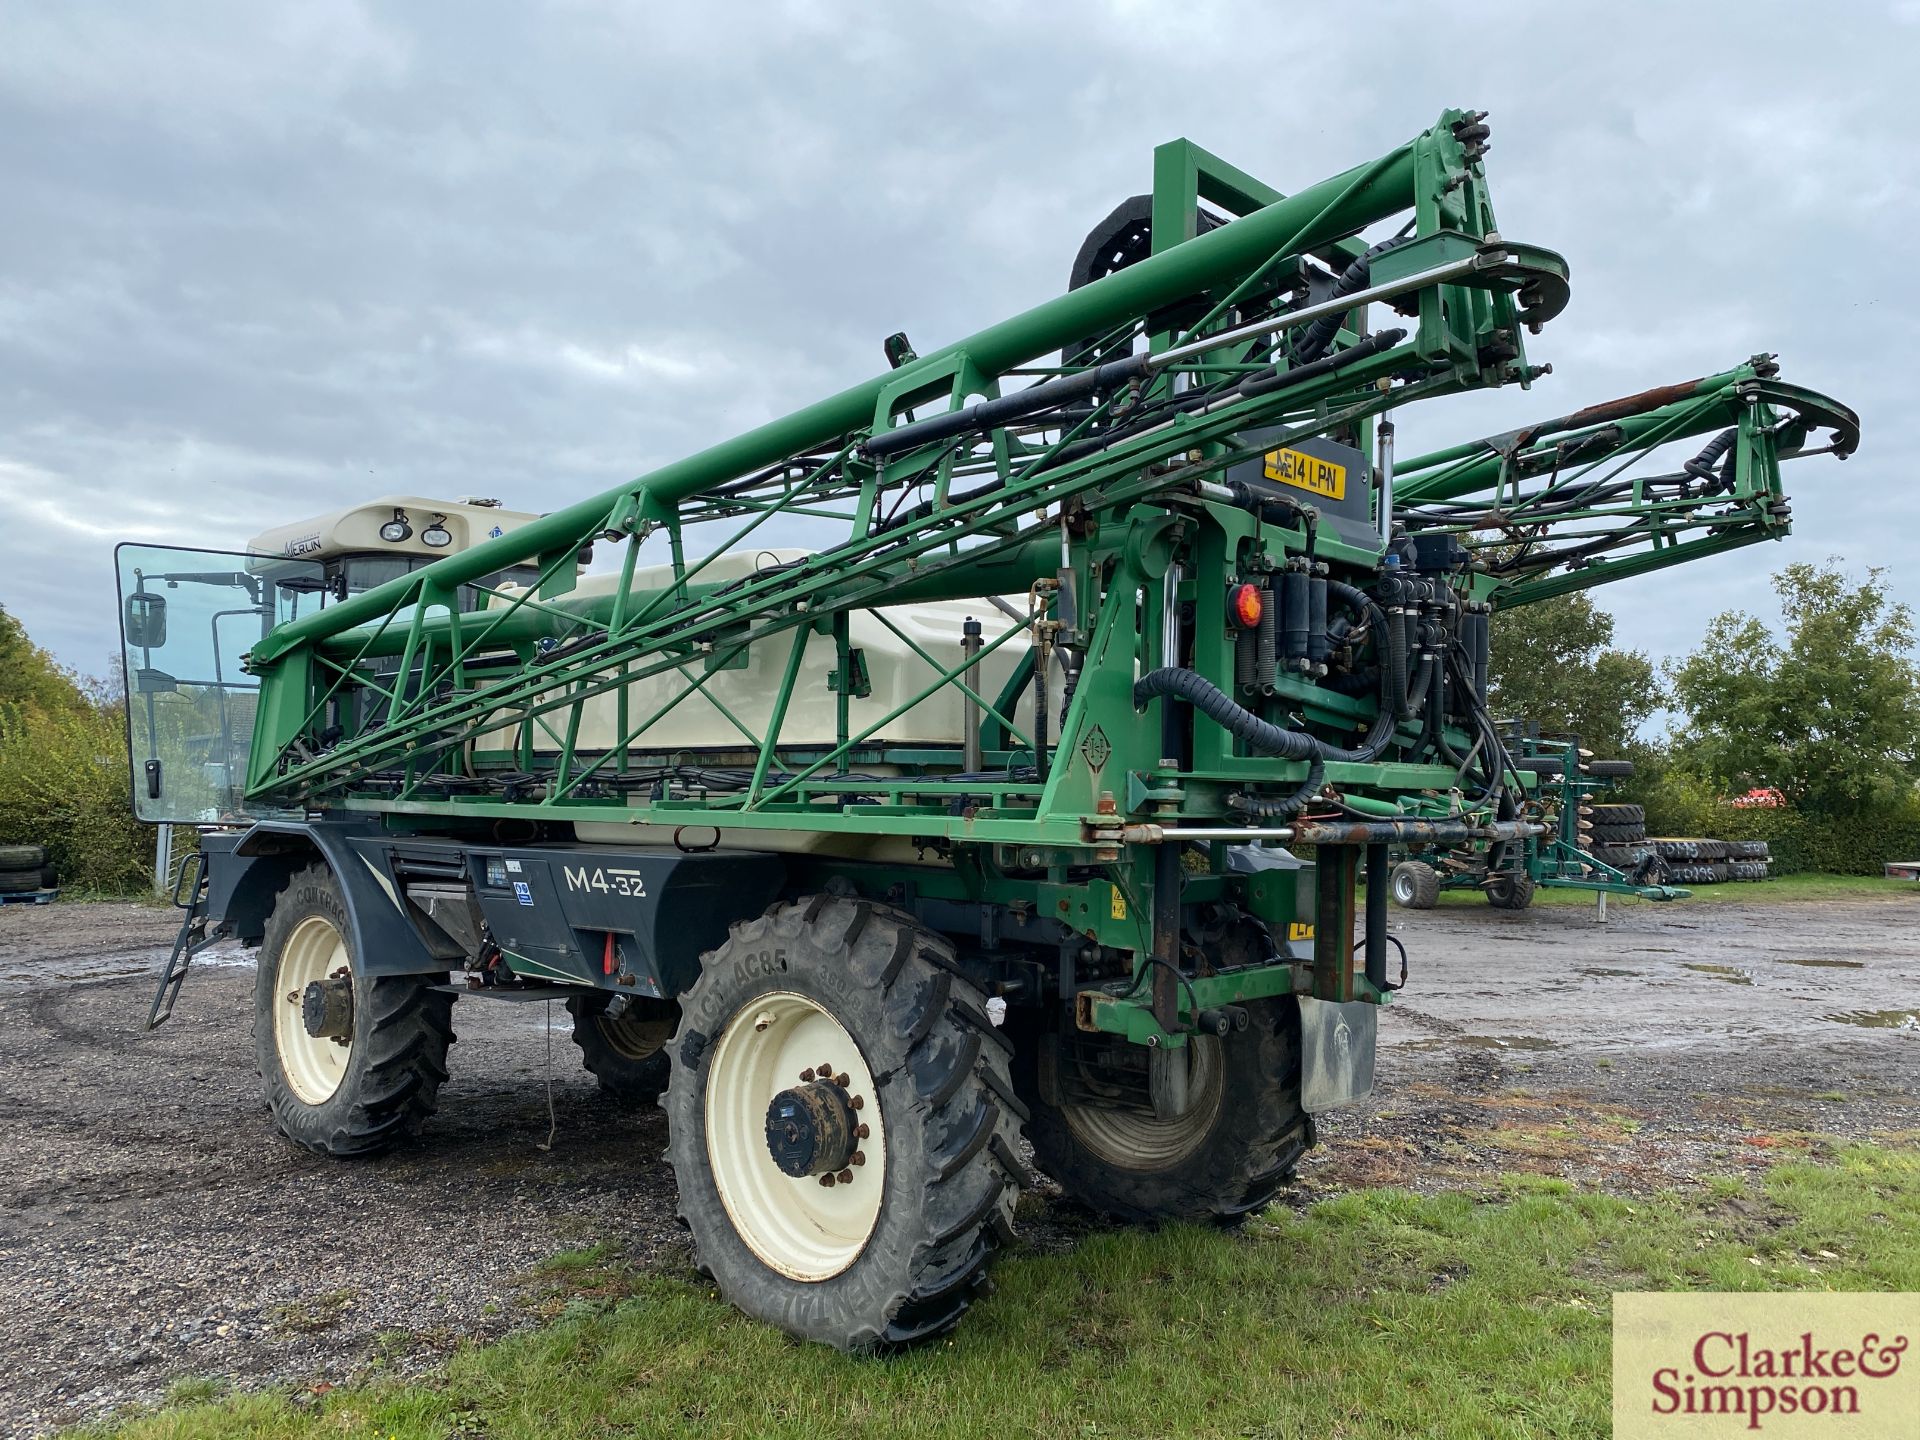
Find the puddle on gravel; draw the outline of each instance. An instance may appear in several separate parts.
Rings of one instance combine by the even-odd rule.
[[[1752,972],[1732,966],[1695,962],[1683,962],[1683,968],[1734,984],[1743,985],[1752,985]]]
[[[1406,1050],[1436,1050],[1458,1047],[1488,1050],[1508,1050],[1540,1051],[1561,1048],[1560,1044],[1541,1037],[1520,1035],[1497,1036],[1467,1035],[1459,1036],[1435,1037],[1405,1042],[1395,1048]]]
[[[0,949],[0,999],[42,990],[49,984],[86,984],[137,977],[156,981],[170,951],[169,944],[83,954],[19,955]],[[221,942],[192,958],[191,969],[253,967],[256,953],[233,942]]]
[[[1867,1028],[1885,1028],[1920,1032],[1920,1013],[1902,1010],[1844,1012],[1825,1016],[1826,1020]]]
[[[1578,973],[1589,976],[1602,977],[1635,978],[1640,976],[1645,972],[1621,969],[1614,969],[1598,967],[1582,967]]]
[[[1865,968],[1864,962],[1829,959],[1779,957],[1780,963],[1809,967],[1828,968],[1845,968],[1860,969]]]

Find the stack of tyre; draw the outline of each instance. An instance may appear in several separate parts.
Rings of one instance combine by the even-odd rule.
[[[1587,817],[1591,841],[1587,848],[1595,858],[1643,883],[1660,883],[1663,855],[1646,835],[1644,809],[1641,805],[1625,803],[1595,803]]]
[[[55,889],[58,884],[54,868],[48,864],[45,849],[37,844],[0,845],[0,895],[30,895]]]
[[[1757,881],[1769,878],[1770,856],[1767,842],[1758,840],[1723,841],[1703,838],[1657,837],[1650,842],[1665,862],[1672,882],[1685,885],[1700,885],[1741,881]]]

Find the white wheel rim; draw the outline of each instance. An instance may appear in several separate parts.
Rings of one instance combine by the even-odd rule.
[[[779,1273],[800,1281],[823,1281],[846,1271],[862,1252],[878,1221],[886,1178],[884,1128],[873,1074],[849,1033],[829,1012],[803,995],[781,991],[756,998],[730,1019],[710,1060],[705,1106],[708,1161],[719,1197],[737,1233],[760,1260]],[[856,1143],[865,1163],[851,1169],[852,1182],[825,1186],[819,1176],[790,1177],[777,1166],[765,1140],[767,1111],[777,1093],[802,1084],[802,1071],[817,1071],[824,1062],[848,1077],[847,1092],[865,1102],[855,1114],[870,1132]]]
[[[1392,879],[1392,892],[1395,899],[1404,905],[1410,905],[1414,897],[1414,886],[1413,877],[1404,871],[1394,875]]]
[[[277,966],[274,1035],[282,1069],[294,1094],[307,1105],[321,1105],[331,1098],[340,1086],[350,1062],[352,1045],[308,1034],[303,1017],[303,998],[309,984],[325,981],[343,968],[350,970],[350,959],[343,936],[327,918],[311,915],[297,924],[280,953]]]
[[[596,1025],[607,1045],[623,1058],[635,1062],[643,1062],[659,1051],[671,1039],[672,1027],[668,1022],[657,1020],[638,1020],[627,1017],[612,1019],[603,1014],[585,1017],[584,1023]]]
[[[1191,1053],[1189,1077],[1191,1104],[1187,1113],[1169,1121],[1135,1110],[1084,1104],[1065,1104],[1060,1110],[1068,1128],[1081,1145],[1108,1164],[1125,1170],[1158,1171],[1172,1167],[1199,1149],[1211,1132],[1225,1095],[1221,1042],[1213,1036],[1194,1036],[1186,1047]]]

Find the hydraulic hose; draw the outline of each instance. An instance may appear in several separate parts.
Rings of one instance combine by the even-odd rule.
[[[1385,628],[1385,647],[1387,695],[1395,715],[1404,715],[1410,712],[1411,702],[1409,691],[1409,665],[1407,639],[1404,625],[1398,617],[1389,617],[1389,622]]]
[[[1292,817],[1321,791],[1325,778],[1325,762],[1317,756],[1311,760],[1308,773],[1296,790],[1277,800],[1268,800],[1239,793],[1229,795],[1227,802],[1230,808],[1251,818],[1264,821],[1283,821]]]
[[[1730,427],[1716,436],[1692,459],[1683,466],[1684,473],[1706,483],[1708,494],[1720,488],[1728,488],[1729,477],[1716,473],[1715,467],[1739,437],[1737,427]]]
[[[1293,358],[1298,363],[1309,363],[1321,357],[1331,344],[1345,320],[1344,313],[1325,316],[1312,322],[1293,345]],[[1399,243],[1397,238],[1372,246],[1347,266],[1335,280],[1328,299],[1337,299],[1366,288],[1369,284],[1371,263],[1379,255]]]
[[[1164,667],[1145,673],[1133,687],[1134,704],[1141,708],[1153,698],[1171,698],[1187,702],[1256,751],[1284,759],[1368,763],[1384,750],[1394,728],[1394,718],[1383,710],[1366,740],[1358,749],[1339,748],[1308,734],[1275,726],[1237,704],[1203,676],[1184,668]]]

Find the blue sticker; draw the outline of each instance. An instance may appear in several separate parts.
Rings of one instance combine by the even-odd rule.
[[[531,895],[529,883],[522,881],[514,881],[513,888],[520,905],[530,907],[534,905],[534,901]]]
[[[503,529],[496,525],[491,528],[488,533],[490,538],[498,539],[502,537],[504,533]]]

